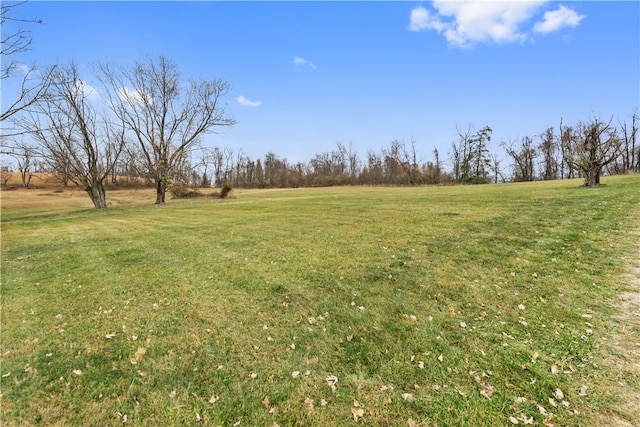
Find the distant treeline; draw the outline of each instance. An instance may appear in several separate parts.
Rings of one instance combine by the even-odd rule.
[[[277,188],[352,185],[427,185],[469,183],[494,183],[583,178],[592,173],[597,174],[593,179],[598,180],[600,175],[614,175],[640,172],[640,146],[637,142],[638,116],[634,114],[630,124],[623,122],[613,125],[613,121],[605,122],[596,119],[571,126],[560,125],[557,132],[551,127],[535,137],[525,137],[518,141],[502,141],[498,144],[490,144],[492,131],[489,126],[476,131],[470,128],[460,134],[444,155],[434,148],[428,161],[420,157],[418,143],[412,139],[409,143],[397,139],[378,151],[369,150],[364,158],[352,149],[351,144],[337,143],[334,150],[317,154],[307,162],[292,162],[272,152],[267,153],[264,158],[252,159],[240,149],[226,148],[201,149],[179,163],[171,177],[172,181],[194,186],[219,186],[230,182],[234,187],[251,188]],[[130,152],[114,168],[112,182],[116,182],[118,176],[137,181],[143,177],[136,152]],[[494,151],[500,150],[501,160]]]

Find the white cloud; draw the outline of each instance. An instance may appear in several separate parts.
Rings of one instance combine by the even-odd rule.
[[[18,64],[16,64],[15,69],[21,75],[26,77],[26,76],[33,70],[26,65],[27,64],[20,63]]]
[[[434,30],[443,35],[451,46],[461,48],[468,48],[479,42],[514,43],[521,43],[529,39],[529,29],[524,27],[548,0],[516,1],[469,0],[452,1],[444,0],[435,0],[432,4],[435,11],[431,12],[420,5],[411,11],[409,24],[406,28],[411,31],[419,31]],[[558,10],[544,13],[544,20],[536,24],[534,28],[535,32],[544,33],[555,31],[566,26],[576,26],[584,16],[578,15],[572,10],[561,5]]]
[[[315,69],[316,67],[316,65],[312,62],[303,58],[299,57],[294,57],[294,59],[293,61],[296,66],[307,66],[311,68],[311,69]]]
[[[539,33],[546,34],[559,30],[565,27],[574,27],[578,25],[585,16],[584,15],[580,15],[573,10],[561,5],[556,11],[548,11],[544,13],[543,21],[537,22],[534,26],[534,31]]]
[[[82,80],[78,79],[76,82],[76,88],[87,98],[91,100],[96,100],[100,98],[100,92],[94,87],[86,82]]]
[[[260,101],[252,101],[248,99],[241,95],[236,98],[238,103],[243,106],[256,107],[260,106],[263,103]]]
[[[136,89],[132,88],[123,87],[118,90],[118,93],[120,100],[127,102],[130,106],[135,107],[141,107],[145,105],[145,98],[147,98],[144,93]],[[153,105],[153,99],[148,99],[149,103]]]

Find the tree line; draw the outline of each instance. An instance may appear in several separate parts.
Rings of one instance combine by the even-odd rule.
[[[516,141],[501,141],[496,146],[507,154],[508,164],[497,154],[492,127],[459,129],[445,157],[435,148],[429,161],[422,159],[417,141],[395,140],[378,150],[369,150],[364,159],[348,144],[338,142],[333,151],[318,153],[307,162],[292,162],[272,152],[253,160],[240,149],[203,146],[202,136],[236,124],[225,108],[224,98],[231,90],[230,84],[222,79],[184,80],[177,64],[163,56],[141,60],[130,65],[98,64],[94,70],[99,85],[90,85],[74,62],[24,72],[20,94],[1,111],[3,155],[15,158],[25,188],[36,170],[54,173],[64,185],[75,185],[87,193],[96,208],[106,208],[106,187],[119,182],[145,182],[156,187],[156,204],[163,204],[170,185],[211,186],[229,186],[259,188],[349,185],[411,185],[465,183],[479,184],[518,181],[548,180],[582,177],[586,186],[598,186],[602,174],[640,172],[640,146],[637,142],[638,113],[632,114],[630,123],[595,118],[569,126],[560,121],[557,129],[549,128],[539,134]],[[28,32],[20,31],[2,37],[2,80],[16,73],[17,61],[5,59],[28,49],[31,42]],[[2,5],[2,24],[8,21],[17,4]]]

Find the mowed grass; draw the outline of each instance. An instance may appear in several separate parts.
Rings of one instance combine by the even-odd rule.
[[[152,193],[108,193],[108,198],[122,201],[103,211],[94,211],[88,202],[38,209],[2,196],[2,382],[1,411],[3,425],[265,425],[353,425],[492,426],[530,423],[563,426],[592,425],[615,408],[621,383],[637,394],[640,382],[607,365],[607,339],[621,327],[612,320],[614,296],[631,286],[623,278],[629,264],[636,261],[640,176],[604,178],[605,187],[582,190],[579,181],[456,187],[295,189],[236,192],[234,200],[170,200],[165,207],[152,206]],[[632,422],[632,414],[616,414]]]

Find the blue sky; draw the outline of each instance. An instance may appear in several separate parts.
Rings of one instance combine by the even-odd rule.
[[[492,126],[495,148],[501,140],[513,140],[536,135],[561,121],[571,124],[594,117],[627,121],[640,104],[640,2],[457,1],[453,2],[61,2],[31,1],[20,8],[21,17],[40,17],[44,25],[30,26],[33,39],[31,50],[14,58],[26,64],[39,66],[76,61],[88,82],[92,83],[91,66],[101,60],[126,65],[149,56],[164,55],[177,63],[185,78],[222,77],[234,87],[225,102],[238,125],[205,138],[206,144],[242,150],[254,159],[271,151],[292,161],[309,161],[316,153],[334,150],[338,142],[350,144],[365,158],[368,149],[378,151],[395,139],[416,141],[423,160],[430,160],[436,146],[445,160],[459,128]],[[4,79],[2,90],[3,105],[9,100],[17,79]]]

